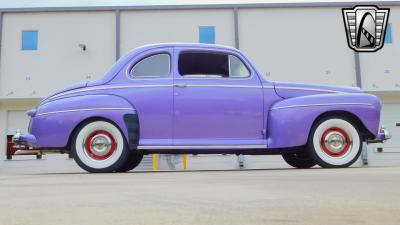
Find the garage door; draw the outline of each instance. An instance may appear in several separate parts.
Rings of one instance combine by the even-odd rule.
[[[26,111],[21,111],[23,110],[19,111],[8,111],[7,116],[7,135],[12,135],[15,133],[17,129],[20,129],[22,133],[27,133],[29,124],[29,116],[27,116]]]
[[[368,148],[368,157],[369,165],[374,166],[387,166],[400,165],[400,104],[383,104],[382,107],[381,120],[381,124],[385,126],[389,131],[392,135],[393,138],[382,144],[370,144]]]

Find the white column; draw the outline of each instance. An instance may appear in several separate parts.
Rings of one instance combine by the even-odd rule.
[[[4,104],[0,103],[0,164],[2,164],[4,159],[6,159],[6,150],[7,144],[6,144],[7,126],[7,112],[4,106]]]

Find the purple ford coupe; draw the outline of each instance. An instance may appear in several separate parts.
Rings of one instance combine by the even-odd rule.
[[[14,143],[23,146],[31,146],[46,150],[71,151],[78,165],[90,172],[120,172],[129,171],[139,164],[144,154],[155,153],[182,153],[205,154],[221,153],[244,154],[281,154],[286,162],[295,168],[308,168],[317,164],[323,167],[348,167],[359,157],[363,142],[381,142],[391,137],[387,131],[379,128],[381,104],[377,97],[364,93],[357,88],[345,88],[313,85],[273,82],[266,80],[240,51],[233,48],[217,45],[195,44],[156,44],[137,48],[119,60],[106,74],[102,79],[64,89],[46,98],[34,109],[27,112],[30,117],[29,134],[16,133],[13,138]]]

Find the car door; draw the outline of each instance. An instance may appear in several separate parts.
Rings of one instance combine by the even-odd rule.
[[[139,145],[144,146],[157,146],[172,145],[173,129],[173,86],[172,69],[171,65],[173,52],[173,48],[159,48],[146,51],[134,58],[128,67],[128,71],[129,83],[123,85],[127,85],[130,89],[120,89],[120,91],[129,91],[123,93],[135,108],[138,115],[140,127],[140,138]]]
[[[263,111],[263,91],[259,78],[248,64],[241,60],[241,56],[234,52],[206,51],[199,49],[192,49],[176,48],[174,52],[174,118],[173,143],[178,146],[195,145],[259,145],[265,144],[263,133],[264,126]]]

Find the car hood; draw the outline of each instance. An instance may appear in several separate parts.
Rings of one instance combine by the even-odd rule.
[[[308,95],[322,94],[343,93],[360,93],[362,92],[360,88],[354,87],[342,87],[334,86],[318,85],[306,84],[296,83],[278,82],[274,82],[274,87],[276,92],[280,97],[285,98],[289,98]]]

